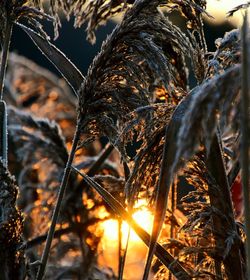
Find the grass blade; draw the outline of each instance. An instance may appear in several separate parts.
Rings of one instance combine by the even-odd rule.
[[[227,275],[228,279],[243,279],[241,258],[240,255],[240,244],[237,240],[237,230],[235,222],[230,190],[223,157],[222,146],[219,133],[217,132],[214,136],[211,144],[211,148],[207,156],[206,164],[209,172],[212,178],[219,187],[218,191],[224,195],[220,196],[213,186],[208,185],[210,202],[212,207],[221,213],[221,215],[212,214],[214,233],[215,245],[222,254],[222,258],[215,259],[216,275],[221,276],[221,263],[223,262],[226,275]],[[231,239],[232,244],[229,245],[229,240]],[[227,216],[227,219],[223,218]]]
[[[217,112],[230,112],[233,102],[237,95],[239,90],[239,65],[235,65],[226,70],[225,72],[206,81],[201,85],[192,90],[181,102],[176,108],[166,130],[164,148],[159,183],[157,189],[155,214],[148,255],[145,271],[145,275],[144,280],[146,279],[150,268],[156,242],[160,233],[164,219],[167,206],[168,197],[174,173],[175,173],[183,161],[183,159],[188,160],[193,156],[199,146],[201,138],[205,139],[206,147],[209,147],[213,136],[216,130],[217,122],[216,116]],[[204,125],[205,120],[205,116],[208,116],[206,120],[206,125]],[[223,111],[225,104],[227,105],[225,110]],[[232,82],[229,87],[228,81]]]
[[[33,30],[21,24],[17,23],[18,26],[27,33],[37,47],[57,69],[62,75],[68,83],[72,88],[77,97],[78,95],[78,91],[81,85],[85,79],[84,77],[74,64],[67,58],[63,52],[62,52],[55,46],[45,38],[40,35]]]
[[[149,246],[150,240],[150,235],[136,223],[129,213],[125,209],[112,195],[101,186],[88,176],[72,166],[72,167],[78,174],[82,176],[86,184],[90,186],[95,189],[104,200],[113,210],[117,214],[130,225],[133,229],[147,246]],[[191,276],[187,272],[175,258],[159,244],[156,242],[155,250],[155,254],[159,259],[171,272],[177,279],[184,280],[191,280]]]

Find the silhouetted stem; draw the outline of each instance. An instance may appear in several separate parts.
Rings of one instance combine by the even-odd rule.
[[[119,259],[118,276],[118,280],[122,280],[124,271],[126,258],[129,244],[131,228],[129,226],[128,232],[126,238],[126,244],[124,250],[122,247],[122,241],[123,237],[122,228],[122,220],[120,217],[118,220],[119,226],[119,230],[118,243],[119,243],[118,247]],[[123,162],[124,172],[126,182],[127,181],[130,173],[129,168],[126,162]]]
[[[89,175],[90,177],[95,175],[105,161],[111,153],[113,150],[114,149],[112,145],[110,144],[108,144],[108,145],[100,156],[90,168],[88,172],[87,173],[88,177]]]
[[[8,56],[10,43],[11,39],[12,29],[12,24],[11,22],[7,22],[6,27],[4,40],[2,50],[1,62],[0,69],[0,97],[1,101],[3,99],[3,95],[4,81],[6,71]]]
[[[5,166],[7,167],[7,120],[6,105],[3,100],[3,92],[5,75],[7,64],[9,48],[11,39],[12,29],[12,23],[7,21],[6,26],[5,35],[2,50],[0,69],[0,103],[1,101],[0,108],[0,114],[1,112],[0,121],[0,140],[1,138],[0,145],[1,145],[0,150],[0,156],[2,159]]]
[[[7,128],[7,108],[5,102],[2,100],[0,100],[0,157],[5,167],[7,167],[8,163],[8,145]]]
[[[63,178],[62,179],[59,190],[56,205],[53,214],[51,224],[46,241],[45,247],[42,255],[41,262],[36,279],[38,280],[42,280],[44,275],[48,259],[52,241],[53,239],[54,234],[56,225],[60,211],[60,209],[62,201],[67,185],[71,170],[71,167],[77,147],[78,142],[80,137],[80,133],[81,133],[79,128],[78,125],[77,125],[72,145],[71,152],[70,152],[66,166],[64,170]]]
[[[250,146],[249,139],[250,134],[249,113],[249,104],[250,100],[249,93],[250,95],[249,80],[250,69],[249,52],[250,43],[249,36],[249,27],[248,14],[245,14],[244,21],[242,29],[242,83],[241,106],[241,166],[242,170],[241,172],[242,178],[242,182],[244,198],[244,211],[245,217],[246,237],[247,235],[246,242],[247,268],[247,276],[248,280],[250,276],[250,195],[249,186],[250,181],[249,164],[250,166],[249,151]]]

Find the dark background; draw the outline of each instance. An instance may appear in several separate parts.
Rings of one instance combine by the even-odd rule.
[[[64,20],[62,26],[59,31],[59,38],[53,42],[60,50],[64,52],[73,63],[81,70],[84,75],[87,73],[87,70],[97,52],[100,50],[102,42],[106,37],[112,31],[116,24],[115,22],[109,21],[106,25],[99,28],[96,33],[97,40],[95,45],[92,45],[86,41],[86,37],[85,26],[77,29],[73,28],[73,20],[69,21]],[[11,45],[11,50],[32,60],[39,65],[56,73],[57,71],[38,50],[34,44],[32,44],[28,36],[19,27],[15,26],[13,33],[13,39]],[[214,42],[218,37],[222,37],[225,32],[230,30],[234,27],[228,24],[218,25],[209,25],[205,23],[204,27],[209,51],[213,51],[215,48]],[[44,25],[47,32],[53,39],[53,28],[51,23],[45,22]]]

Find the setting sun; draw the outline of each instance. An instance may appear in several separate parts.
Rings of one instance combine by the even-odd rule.
[[[114,219],[109,219],[111,220],[104,221],[101,226],[103,230],[103,235],[101,252],[99,260],[102,265],[109,264],[115,272],[117,272],[118,264],[117,260],[118,252],[118,221]],[[128,252],[126,262],[125,275],[127,280],[133,280],[140,279],[142,275],[143,271],[144,260],[147,252],[147,249],[145,245],[140,239],[135,232],[131,229],[130,235],[129,242]],[[139,223],[146,231],[150,233],[152,227],[153,219],[153,214],[144,206],[140,206],[146,202],[142,200],[143,201],[139,201],[140,207],[133,215],[133,217],[137,223]],[[127,223],[123,222],[122,225],[122,242],[124,248],[128,234],[129,227]],[[133,272],[131,276],[130,274],[135,268],[137,272],[136,275]]]
[[[136,211],[133,215],[133,217],[137,223],[138,223],[148,232],[150,232],[152,227],[153,217],[150,211],[148,211],[145,207],[140,210]],[[104,238],[110,241],[114,241],[117,240],[118,236],[118,224],[117,220],[113,219],[111,219],[102,223],[102,227],[104,231]],[[140,239],[136,233],[132,230],[131,229],[130,237],[130,241],[132,242],[136,242],[140,241]],[[129,227],[127,223],[123,223],[122,226],[122,233],[125,240]]]

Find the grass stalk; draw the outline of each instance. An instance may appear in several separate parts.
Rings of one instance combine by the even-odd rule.
[[[87,171],[87,175],[91,177],[92,176],[93,176],[98,172],[102,165],[109,156],[113,150],[115,148],[110,144],[108,144],[106,148],[104,150],[100,156],[90,168],[88,172]]]
[[[8,145],[7,128],[7,110],[6,103],[2,100],[0,100],[0,157],[5,167],[7,167],[8,163]]]
[[[9,49],[11,39],[12,29],[13,26],[11,22],[8,21],[6,25],[5,35],[3,44],[2,49],[1,61],[0,70],[0,98],[2,101],[3,97],[3,94],[4,82],[7,65]]]
[[[61,205],[68,181],[71,171],[71,166],[74,158],[81,132],[78,125],[77,125],[75,133],[73,140],[72,146],[64,172],[62,180],[60,186],[57,199],[56,205],[53,214],[52,218],[51,223],[46,241],[45,247],[42,255],[41,262],[37,275],[36,279],[38,280],[42,280],[44,276],[51,246],[52,241],[54,236],[56,224],[59,216],[60,210]]]
[[[118,280],[122,280],[125,266],[126,258],[128,250],[129,243],[130,237],[131,229],[130,225],[126,236],[126,242],[124,250],[122,247],[123,232],[122,234],[122,220],[123,219],[119,218],[119,234],[118,239],[119,243],[118,247],[119,253],[119,257],[118,276]],[[125,163],[127,162],[123,162],[124,169],[124,173],[126,181],[128,180],[130,172],[127,164]],[[131,212],[131,209],[130,210]]]
[[[244,204],[246,235],[247,236],[246,241],[247,268],[247,274],[249,279],[250,275],[250,215],[250,196],[249,185],[250,181],[249,166],[250,162],[249,155],[249,150],[250,146],[249,139],[250,132],[249,121],[249,103],[250,99],[249,94],[250,94],[249,83],[250,66],[249,55],[249,41],[250,43],[249,34],[249,26],[248,13],[245,14],[242,30],[242,81],[241,104],[241,164],[241,168],[242,182],[244,198]]]
[[[0,70],[0,114],[1,112],[0,121],[0,156],[3,160],[3,164],[7,167],[8,162],[7,149],[8,145],[6,144],[8,143],[7,136],[7,110],[5,102],[3,100],[3,96],[4,82],[7,64],[8,58],[9,48],[11,39],[12,29],[12,23],[8,21],[6,25],[5,35],[3,44],[2,49],[1,59]]]

